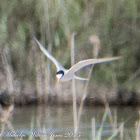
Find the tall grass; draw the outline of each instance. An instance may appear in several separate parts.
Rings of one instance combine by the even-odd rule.
[[[1,117],[0,118],[1,128],[0,135],[1,133],[0,140],[2,139],[2,136],[4,132],[6,126],[8,126],[8,128],[9,128],[11,132],[15,130],[14,129],[10,121],[10,117],[12,112],[13,112],[14,106],[12,105],[7,108],[8,109],[3,110],[2,106],[0,109],[0,113]],[[16,136],[15,139],[17,140]]]
[[[74,132],[76,136],[78,132],[78,123],[77,108],[77,104],[76,89],[76,83],[75,79],[72,79],[72,86],[73,100],[73,113],[74,127]],[[75,38],[75,33],[73,33],[71,39],[71,65],[72,67],[75,63],[75,46],[74,42]],[[77,139],[76,137],[75,139]]]
[[[92,140],[95,140],[96,136],[96,123],[95,118],[92,118],[91,121],[92,134]]]
[[[89,82],[91,78],[92,74],[91,76],[92,72],[93,69],[94,65],[94,64],[90,67],[90,71],[89,71],[87,79],[88,79],[85,84],[84,91],[83,89],[83,93],[80,103],[80,105],[78,113],[78,123],[79,123],[83,108],[84,103],[86,98],[88,94],[88,90]],[[93,54],[94,58],[97,58],[99,53],[100,45],[100,41],[98,37],[99,36],[93,35],[90,37],[90,40],[93,45]]]
[[[14,90],[15,90],[14,83],[14,78],[12,69],[10,65],[7,60],[7,57],[4,50],[2,48],[1,53],[2,62],[4,67],[4,68],[6,76],[6,80],[8,91],[8,92],[10,95],[13,94]]]
[[[88,39],[91,34],[96,34],[100,39],[101,49],[98,57],[113,56],[120,55],[125,58],[118,63],[99,66],[94,70],[94,78],[91,77],[89,87],[93,90],[92,83],[96,81],[96,86],[111,88],[114,84],[114,82],[117,83],[117,88],[120,89],[124,87],[130,89],[128,90],[134,89],[138,91],[140,82],[138,78],[139,74],[140,60],[139,53],[140,49],[139,48],[140,41],[139,40],[139,25],[138,21],[139,13],[139,2],[134,0],[125,0],[111,1],[113,0],[101,1],[97,0],[93,1],[78,1],[70,0],[72,1],[56,0],[55,1],[49,0],[43,0],[39,1],[25,0],[21,2],[15,0],[11,2],[2,1],[0,7],[1,18],[0,25],[1,34],[0,39],[0,48],[3,48],[7,57],[7,62],[9,66],[11,75],[12,81],[16,85],[15,89],[19,89],[19,93],[16,95],[23,96],[27,95],[31,92],[27,86],[29,84],[31,90],[38,93],[32,95],[38,98],[43,98],[46,103],[49,99],[50,94],[54,88],[54,79],[51,78],[55,75],[55,67],[51,65],[41,53],[39,53],[39,49],[36,50],[36,60],[33,56],[32,50],[35,46],[31,35],[34,30],[34,33],[41,42],[59,61],[67,67],[70,67],[70,37],[74,30],[78,33],[75,42],[77,45],[78,54],[76,54],[76,62],[79,60],[89,58],[94,58],[90,47],[91,45]],[[4,65],[1,60],[1,70],[7,79],[7,73]],[[115,79],[112,75],[113,71],[116,74]],[[6,91],[10,92],[8,86]],[[84,72],[83,76],[87,76]],[[39,54],[42,57],[38,57]]]

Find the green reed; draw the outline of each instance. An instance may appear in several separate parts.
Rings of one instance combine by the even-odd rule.
[[[94,78],[91,77],[89,85],[90,88],[94,82],[97,87],[100,84],[104,90],[104,87],[110,87],[120,89],[124,87],[128,89],[134,89],[138,91],[140,80],[138,80],[140,63],[139,58],[139,33],[139,25],[138,21],[139,13],[139,2],[134,0],[123,0],[114,1],[110,0],[104,1],[100,0],[78,1],[70,0],[72,1],[57,0],[53,1],[49,0],[34,1],[30,0],[25,0],[21,2],[14,0],[9,2],[5,1],[1,1],[0,10],[1,15],[0,28],[1,33],[0,40],[0,48],[4,48],[7,60],[10,70],[11,76],[13,83],[14,93],[18,94],[22,92],[21,96],[23,96],[30,93],[38,98],[44,98],[42,100],[48,101],[48,97],[54,87],[55,79],[51,79],[55,74],[55,69],[41,54],[39,49],[36,50],[37,56],[34,54],[33,49],[36,45],[33,43],[32,34],[33,32],[41,42],[56,58],[66,66],[70,66],[70,37],[74,30],[77,32],[77,36],[75,40],[77,47],[76,61],[79,60],[93,57],[90,46],[91,46],[90,42],[88,39],[92,34],[96,34],[100,39],[101,49],[98,57],[113,56],[119,55],[125,58],[117,63],[98,66],[94,71]],[[1,60],[1,70],[7,78],[7,75],[4,65]],[[10,92],[7,87],[6,91]],[[32,89],[32,92],[28,89]],[[37,92],[37,94],[33,94]]]

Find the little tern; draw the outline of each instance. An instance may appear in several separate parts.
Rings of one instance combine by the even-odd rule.
[[[57,61],[45,48],[36,38],[36,37],[33,36],[33,37],[35,41],[38,45],[40,48],[44,53],[56,66],[57,70],[56,76],[58,79],[58,83],[59,81],[62,82],[68,81],[74,78],[77,79],[82,80],[86,80],[88,79],[81,78],[76,76],[75,73],[76,72],[85,67],[86,66],[94,64],[105,63],[103,62],[108,62],[116,60],[118,60],[122,57],[112,57],[106,58],[92,59],[88,59],[80,61],[74,65],[69,69],[65,69],[60,63],[60,62]]]

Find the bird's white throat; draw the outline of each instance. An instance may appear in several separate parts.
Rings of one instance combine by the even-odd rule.
[[[63,77],[63,74],[59,73],[61,74],[57,74],[56,76],[59,80],[60,79]]]

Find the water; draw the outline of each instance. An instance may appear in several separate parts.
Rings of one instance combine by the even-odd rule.
[[[28,139],[29,136],[32,139],[52,139],[63,140],[67,139],[70,140],[74,139],[73,126],[73,108],[70,106],[52,106],[42,105],[40,106],[34,106],[18,107],[14,108],[8,123],[5,125],[5,129],[3,135],[3,139],[15,139],[20,139],[22,136],[22,139]],[[125,107],[110,107],[111,115],[107,115],[106,120],[104,116],[105,112],[105,108],[103,107],[93,107],[87,106],[83,108],[83,110],[79,125],[79,130],[77,136],[79,140],[92,139],[92,130],[91,125],[92,127],[91,119],[95,117],[95,125],[96,133],[95,131],[96,136],[101,132],[102,139],[105,140],[109,138],[113,133],[114,128],[116,128],[115,131],[116,132],[121,123],[124,122],[124,127],[121,128],[121,132],[117,134],[117,136],[112,140],[116,139],[117,140],[122,139],[126,140],[131,139],[135,139],[139,129],[137,128],[139,120],[139,108]],[[105,119],[104,123],[102,124],[103,119]],[[99,130],[100,127],[100,130],[102,126],[102,131]]]

